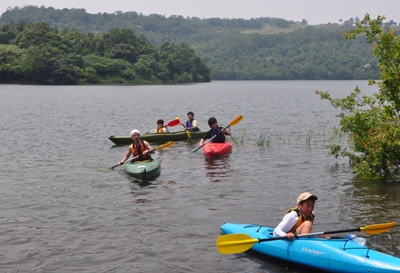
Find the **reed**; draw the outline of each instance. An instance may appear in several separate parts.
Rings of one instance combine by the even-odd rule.
[[[238,130],[237,134],[235,134],[235,140],[236,138],[235,144],[238,146],[242,146],[246,143],[245,142],[249,141],[250,137],[250,135],[246,129],[240,129],[242,130]]]
[[[282,134],[281,131],[270,131],[272,130],[263,131],[254,136],[247,130],[244,129],[236,131],[232,139],[237,147],[246,146],[255,140],[255,146],[262,147],[272,147],[273,144],[280,145],[284,144],[288,145],[297,144],[303,142],[307,149],[314,147],[315,148],[324,148],[330,144],[347,143],[349,139],[349,135],[341,132],[339,126],[334,126],[329,128],[325,127],[310,126],[304,134],[298,127],[297,127],[290,131],[289,134]]]
[[[265,146],[270,147],[272,140],[271,134],[270,136],[268,131],[264,133],[260,133],[260,134],[257,141],[256,142],[256,146],[264,147]]]

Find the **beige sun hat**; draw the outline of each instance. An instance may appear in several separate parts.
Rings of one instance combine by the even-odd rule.
[[[318,197],[315,195],[309,192],[304,192],[302,193],[301,193],[297,199],[297,203],[301,203],[299,202],[304,201],[310,199],[314,200],[318,200]]]

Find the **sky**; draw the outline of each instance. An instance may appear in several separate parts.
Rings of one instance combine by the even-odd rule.
[[[0,0],[0,15],[9,8],[19,7],[21,8],[28,5],[51,7],[57,9],[70,8],[84,8],[86,12],[94,14],[99,13],[113,13],[117,11],[127,12],[131,10],[144,15],[155,14],[160,14],[166,17],[173,15],[180,15],[184,17],[213,18],[240,18],[247,19],[263,17],[269,17],[280,18],[297,22],[306,19],[309,25],[314,25],[330,23],[339,23],[340,18],[345,21],[351,18],[357,18],[362,19],[366,13],[369,13],[373,19],[380,15],[384,15],[388,19],[400,24],[400,1],[396,0],[158,0],[114,0],[110,1],[92,0]]]

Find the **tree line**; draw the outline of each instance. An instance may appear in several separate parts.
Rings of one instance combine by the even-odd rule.
[[[211,82],[211,71],[187,44],[182,43],[178,45],[166,42],[159,46],[152,44],[142,35],[137,37],[132,30],[115,28],[104,34],[82,33],[74,29],[64,29],[60,31],[43,22],[31,23],[21,21],[17,23],[12,22],[1,27],[0,32],[0,83],[55,84],[123,83],[138,84],[156,84],[206,82]]]
[[[33,22],[45,22],[51,27],[62,31],[66,29],[74,29],[82,33],[107,33],[117,26],[121,28],[131,30],[138,36],[145,36],[147,40],[155,45],[160,46],[165,43],[176,44],[183,42],[193,49],[211,71],[214,80],[334,80],[375,79],[379,77],[378,61],[363,36],[349,42],[344,37],[344,33],[355,28],[356,23],[360,21],[357,17],[344,21],[340,19],[341,24],[330,23],[324,25],[310,26],[305,19],[300,22],[288,21],[283,19],[266,17],[248,19],[228,19],[214,18],[202,19],[195,17],[186,17],[175,15],[168,17],[156,14],[145,15],[135,12],[122,12],[89,14],[83,9],[56,9],[49,7],[26,6],[22,8],[15,7],[7,10],[0,18],[0,25],[18,21]],[[384,27],[397,29],[396,23],[392,21]]]

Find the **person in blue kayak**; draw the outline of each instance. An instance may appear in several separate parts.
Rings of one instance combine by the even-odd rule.
[[[191,131],[197,131],[201,130],[197,127],[197,122],[194,118],[194,113],[190,111],[187,113],[187,117],[188,119],[185,124],[181,123],[182,127],[186,130]]]
[[[205,140],[206,139],[210,139],[209,142],[216,143],[224,143],[225,141],[225,135],[231,136],[229,135],[231,135],[229,131],[225,130],[224,129],[223,127],[219,127],[217,121],[215,117],[211,117],[210,119],[209,117],[208,123],[211,129],[206,133],[205,137],[200,140],[200,146],[202,146]]]
[[[306,234],[311,232],[315,217],[314,213],[314,209],[315,201],[319,199],[317,196],[308,192],[302,192],[297,199],[297,206],[286,211],[286,213],[282,220],[274,230],[274,236],[281,237],[286,237],[289,239],[294,239],[296,235],[302,234]],[[331,238],[331,235],[324,235],[321,237]]]
[[[148,153],[153,150],[152,146],[146,141],[141,140],[140,137],[140,132],[136,129],[135,129],[131,131],[131,138],[133,139],[133,143],[128,147],[128,151],[122,159],[118,164],[121,165],[132,155],[134,161],[141,161],[151,159],[151,153],[155,153],[153,152],[155,151]]]

